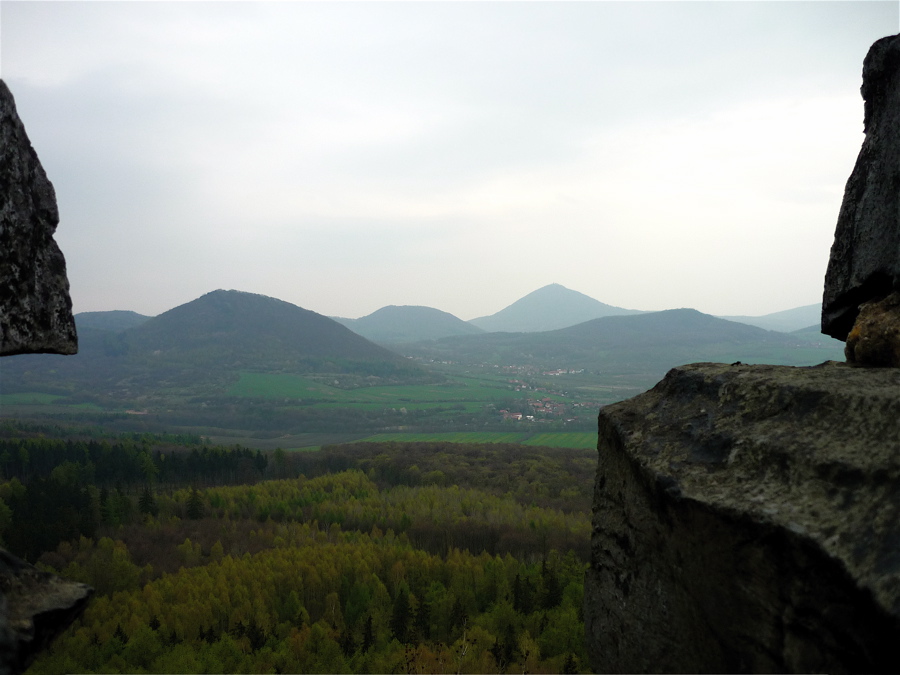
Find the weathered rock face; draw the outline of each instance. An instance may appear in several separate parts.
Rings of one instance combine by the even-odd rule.
[[[64,257],[52,237],[59,221],[54,191],[41,166],[17,114],[13,97],[4,82],[0,79],[0,355],[43,352],[71,354],[78,350]],[[23,672],[39,651],[43,649],[83,611],[93,590],[86,585],[65,580],[40,571],[0,548],[0,675]]]
[[[601,410],[591,563],[586,580],[585,614],[588,649],[596,672],[896,672],[900,663],[896,647],[900,638],[900,369],[862,369],[832,362],[811,368],[709,364],[695,364],[674,369],[652,391]]]
[[[84,609],[93,591],[86,585],[61,579],[41,571],[0,549],[0,600],[5,620],[0,622],[0,673],[18,673],[24,671],[40,650],[47,647],[52,639],[66,628]]]
[[[5,83],[0,79],[0,355],[43,352],[69,354],[77,352],[77,342],[64,257],[53,238],[59,219],[54,189],[45,173],[18,117],[13,97]]]
[[[825,280],[822,316],[822,332],[845,341],[855,321],[859,305],[870,300],[879,299],[900,288],[900,164],[897,160],[900,155],[900,35],[881,39],[873,44],[864,60],[862,94],[865,101],[865,138],[856,163],[846,185]]]

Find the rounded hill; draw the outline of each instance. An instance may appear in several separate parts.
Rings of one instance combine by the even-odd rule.
[[[126,332],[132,350],[177,354],[193,353],[199,360],[224,356],[249,362],[256,358],[267,357],[278,359],[317,358],[402,361],[401,357],[364,339],[331,319],[287,302],[266,296],[233,290],[218,290],[206,294],[195,300],[174,308]]]
[[[608,316],[636,314],[640,311],[620,308],[603,303],[579,292],[554,283],[535,290],[507,307],[492,315],[473,319],[468,323],[490,332],[537,332],[554,330],[571,326],[593,319]]]
[[[436,339],[449,336],[482,334],[483,330],[449,313],[431,307],[421,306],[405,306],[389,305],[356,320],[340,320],[350,329],[368,339],[382,343],[400,343]]]

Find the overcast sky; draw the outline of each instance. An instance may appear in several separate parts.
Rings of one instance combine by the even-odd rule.
[[[61,216],[57,239],[66,257],[75,312],[120,309],[154,315],[221,287],[273,296],[327,315],[360,317],[388,304],[429,305],[466,319],[491,314],[541,286],[555,282],[616,306],[648,310],[687,307],[714,314],[758,315],[819,302],[840,201],[862,140],[861,67],[872,41],[900,31],[900,3],[890,2],[362,2],[4,2],[0,2],[0,72],[15,96],[20,116],[57,193]]]

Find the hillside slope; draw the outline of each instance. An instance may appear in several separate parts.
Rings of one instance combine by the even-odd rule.
[[[550,284],[530,293],[507,307],[492,315],[472,319],[469,323],[487,332],[536,332],[554,330],[579,324],[593,319],[607,316],[637,314],[642,313],[637,310],[630,310],[605,304],[579,292],[568,289],[559,284]]]

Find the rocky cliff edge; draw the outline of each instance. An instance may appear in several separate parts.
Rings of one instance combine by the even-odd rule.
[[[900,661],[896,651],[900,628],[900,369],[866,369],[830,362],[810,369],[759,365],[694,364],[673,369],[655,388],[637,397],[602,409],[599,419],[599,462],[595,491],[591,562],[585,588],[586,634],[593,668],[599,672],[826,672],[897,671]]]

